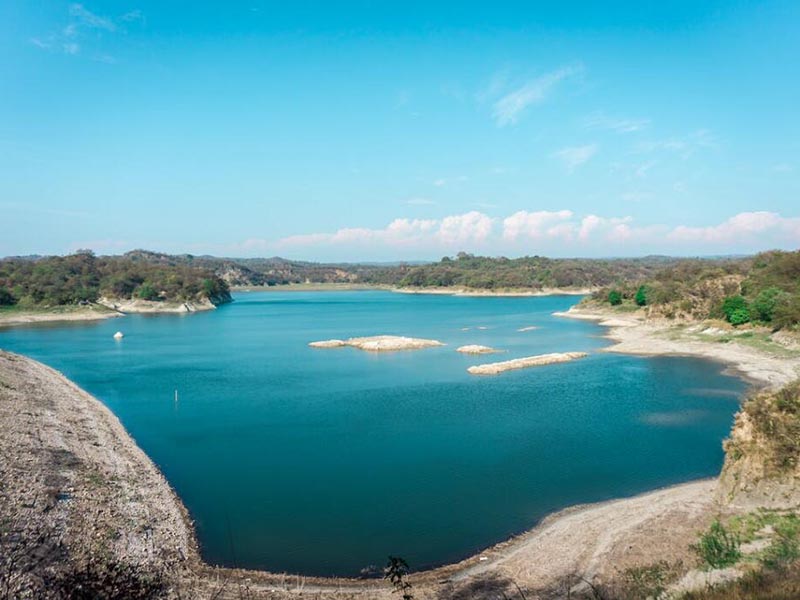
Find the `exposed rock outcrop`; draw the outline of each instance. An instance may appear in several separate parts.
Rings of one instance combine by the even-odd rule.
[[[775,391],[761,391],[747,400],[738,414],[730,437],[725,443],[726,458],[719,480],[718,496],[720,500],[741,508],[800,508],[800,380]]]

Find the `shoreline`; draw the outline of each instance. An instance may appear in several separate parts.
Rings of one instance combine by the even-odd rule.
[[[795,356],[790,353],[782,356],[764,349],[758,349],[718,336],[709,335],[707,339],[697,339],[706,331],[715,330],[713,324],[697,323],[675,323],[663,321],[646,320],[643,314],[631,313],[622,313],[611,310],[578,308],[574,306],[567,311],[552,313],[558,317],[594,321],[607,329],[604,336],[615,343],[601,351],[643,356],[685,356],[702,358],[725,364],[728,372],[758,387],[775,388],[780,387],[800,377],[800,352]]]
[[[106,477],[117,479],[110,464],[126,475],[128,487],[120,499],[96,497],[96,493],[82,493],[80,482],[71,482],[71,493],[83,503],[81,510],[88,514],[113,512],[113,523],[130,547],[151,549],[144,556],[153,559],[153,548],[171,547],[171,564],[177,564],[181,580],[196,589],[206,589],[222,578],[242,578],[257,590],[291,590],[323,593],[332,597],[392,598],[391,589],[383,580],[303,576],[213,566],[203,562],[194,525],[184,504],[152,460],[139,448],[111,409],[53,369],[29,358],[0,351],[0,378],[7,389],[18,389],[21,397],[44,396],[56,398],[55,406],[45,419],[60,441],[65,422],[70,423],[73,446],[67,448],[87,463],[95,456]],[[650,527],[667,519],[671,528],[691,527],[693,531],[675,537],[683,541],[706,522],[717,508],[714,499],[715,478],[665,487],[629,497],[570,507],[549,514],[528,530],[455,563],[412,573],[409,578],[420,598],[431,598],[444,585],[457,586],[484,576],[505,576],[522,586],[554,586],[574,572],[608,577],[617,563],[617,551],[646,536]],[[641,556],[656,557],[664,550],[650,541]],[[132,507],[127,499],[132,494],[142,497]],[[15,379],[9,376],[9,366],[23,375]],[[142,506],[149,519],[144,528],[141,522]],[[147,541],[135,539],[150,527]],[[674,546],[675,539],[657,541]],[[77,530],[78,539],[85,538],[85,531]],[[89,429],[81,430],[82,423],[92,424]],[[7,431],[8,423],[0,421]],[[18,488],[26,484],[16,481]]]
[[[443,586],[460,586],[484,577],[503,577],[530,589],[552,589],[579,572],[586,579],[611,577],[635,555],[639,563],[659,560],[662,554],[684,557],[689,543],[722,508],[714,499],[717,477],[681,483],[631,496],[569,507],[550,513],[529,529],[482,550],[458,562],[411,573],[409,577],[418,598],[434,598]],[[158,497],[155,508],[181,517],[166,519],[167,539],[179,540],[181,579],[195,590],[209,590],[221,580],[242,580],[260,593],[285,593],[288,598],[303,592],[317,592],[333,598],[392,598],[391,589],[383,580],[305,576],[214,566],[203,562],[193,522],[183,502],[151,459],[142,451],[110,409],[56,371],[29,358],[0,351],[0,383],[6,384],[5,360],[23,364],[30,373],[37,374],[46,389],[68,395],[68,404],[82,411],[82,419],[54,417],[48,420],[56,426],[86,420],[100,423],[99,432],[110,431],[114,441],[107,450],[118,460],[129,463],[124,471],[140,473],[149,481],[136,487]],[[800,368],[800,358],[774,357],[747,347],[734,346],[704,341],[686,342],[662,337],[676,325],[646,322],[642,315],[572,308],[555,316],[598,321],[614,344],[603,351],[643,355],[674,355],[699,357],[723,362],[739,376],[762,386],[779,386]],[[654,526],[672,534],[659,537],[650,535]],[[92,438],[82,439],[77,451],[84,453]],[[135,532],[123,531],[125,539],[137,536]],[[25,394],[33,394],[32,388],[26,388]],[[0,419],[0,429],[8,425]]]
[[[269,286],[231,286],[231,292],[243,293],[258,292],[290,292],[333,291],[386,291],[396,293],[415,295],[446,295],[466,297],[538,297],[560,295],[578,296],[591,294],[596,288],[544,288],[536,290],[530,288],[491,290],[461,287],[402,287],[379,284],[338,283],[304,283],[302,284],[289,284]]]
[[[202,302],[191,301],[183,302],[153,302],[138,300],[129,300],[116,302],[100,298],[99,302],[86,306],[60,306],[48,308],[29,310],[13,308],[0,310],[0,328],[45,323],[101,321],[106,319],[122,317],[132,314],[185,314],[214,310],[218,307],[207,300]]]

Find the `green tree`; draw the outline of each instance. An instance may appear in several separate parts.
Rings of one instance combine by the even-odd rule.
[[[638,306],[642,307],[647,304],[647,290],[645,286],[641,285],[638,289],[635,296],[635,301]]]
[[[617,290],[611,290],[608,295],[608,301],[612,306],[616,306],[622,304],[622,294]]]
[[[9,290],[4,287],[0,287],[0,306],[8,306],[16,304],[17,300],[14,296]]]
[[[782,296],[787,294],[780,289],[774,286],[762,290],[752,302],[752,308],[757,318],[762,321],[767,322],[772,322],[776,307],[779,303]]]
[[[143,283],[137,290],[136,295],[141,299],[146,300],[153,301],[158,299],[158,294],[151,284],[147,283]]]
[[[747,317],[744,322],[748,322],[750,319],[748,304],[744,297],[740,295],[735,295],[733,296],[729,296],[724,299],[722,305],[721,310],[725,318],[728,322],[732,322],[732,315],[738,311],[743,311],[746,313]],[[739,318],[741,318],[741,312],[739,312]]]
[[[750,314],[747,309],[738,308],[734,310],[729,316],[728,320],[732,325],[736,326],[744,324],[750,321]]]

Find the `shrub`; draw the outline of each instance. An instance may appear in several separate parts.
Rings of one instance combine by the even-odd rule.
[[[637,305],[642,307],[647,304],[647,292],[646,287],[643,285],[638,288],[635,297],[635,301]]]
[[[741,558],[740,541],[738,537],[725,529],[719,520],[715,520],[708,531],[702,534],[697,544],[693,545],[692,549],[696,552],[703,562],[712,568],[722,568],[733,565]]]
[[[745,309],[736,309],[729,315],[728,320],[732,325],[736,326],[744,324],[750,322],[750,313]]]
[[[616,306],[622,304],[622,294],[616,290],[612,290],[608,295],[608,301],[612,306]]]
[[[153,301],[158,299],[158,292],[148,283],[143,283],[137,290],[136,294],[139,298],[144,300]]]
[[[747,301],[740,295],[726,297],[723,301],[721,311],[727,321],[732,323],[733,316],[736,312],[737,316],[738,324],[745,323],[750,320],[750,315],[747,303]],[[744,318],[744,321],[740,320]]]
[[[780,303],[781,297],[787,294],[777,287],[770,287],[761,291],[752,302],[752,308],[755,315],[759,320],[766,322],[771,322],[773,318],[776,306]]]
[[[4,287],[0,287],[0,306],[10,306],[16,304],[17,300],[14,296],[9,290]]]

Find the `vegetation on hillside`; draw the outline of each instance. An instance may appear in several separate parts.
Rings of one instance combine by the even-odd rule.
[[[216,304],[230,301],[229,286],[209,269],[184,265],[160,265],[126,256],[97,257],[91,251],[79,251],[72,255],[37,258],[9,258],[0,260],[0,305],[18,305],[24,308],[47,307],[95,302],[102,297],[118,300],[139,299],[155,301],[195,301],[207,299]]]
[[[725,448],[728,460],[734,462],[757,451],[765,476],[778,476],[798,469],[800,465],[800,379],[776,391],[765,391],[752,396],[742,405],[742,412],[753,429],[752,433],[744,440],[735,436],[726,441]]]
[[[770,251],[747,259],[720,261],[693,260],[677,262],[657,271],[650,277],[637,280],[621,280],[600,290],[593,295],[594,301],[617,305],[626,303],[647,308],[650,315],[672,318],[706,319],[710,318],[723,319],[736,327],[751,322],[770,327],[774,330],[793,328],[800,324],[800,252]]]

